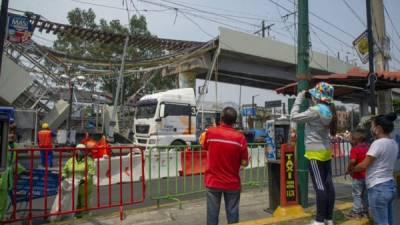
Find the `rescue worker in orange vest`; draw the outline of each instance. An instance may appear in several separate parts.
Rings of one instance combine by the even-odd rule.
[[[39,148],[44,148],[40,152],[41,161],[41,165],[44,167],[48,166],[51,167],[53,166],[53,154],[52,150],[53,146],[53,134],[49,127],[48,123],[44,123],[42,124],[42,128],[43,129],[38,132],[38,142]]]
[[[107,142],[105,135],[102,136],[102,137],[97,143],[95,147],[97,148],[95,149],[93,149],[92,156],[93,154],[93,158],[100,158],[107,157],[111,157],[112,153],[110,146]]]

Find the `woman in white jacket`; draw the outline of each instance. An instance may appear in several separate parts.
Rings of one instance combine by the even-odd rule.
[[[396,113],[390,113],[385,115],[380,115],[372,118],[371,131],[375,138],[375,140],[370,147],[364,160],[353,168],[353,172],[366,171],[366,184],[370,209],[375,225],[394,225],[394,215],[396,214],[394,206],[397,193],[396,186],[393,174],[396,161],[400,156],[398,144],[395,140],[391,138],[391,133],[394,129],[394,122],[397,118]]]
[[[305,148],[306,146],[305,156],[309,161],[309,171],[311,176],[314,189],[316,193],[317,205],[317,212],[315,220],[312,224],[319,225],[333,225],[333,212],[335,197],[335,192],[332,180],[332,176],[331,159],[332,155],[331,150],[330,137],[336,134],[337,123],[336,110],[333,101],[333,97],[334,89],[332,85],[324,82],[320,82],[312,89],[299,93],[295,101],[291,114],[291,121],[297,123],[305,123]],[[304,112],[300,112],[300,106],[304,99],[311,98],[314,105]]]

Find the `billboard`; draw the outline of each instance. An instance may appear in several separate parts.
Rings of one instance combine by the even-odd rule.
[[[33,32],[33,27],[28,18],[24,16],[15,15],[13,14],[9,14],[8,17],[8,29],[7,40],[13,43],[25,43],[25,42],[30,40]]]

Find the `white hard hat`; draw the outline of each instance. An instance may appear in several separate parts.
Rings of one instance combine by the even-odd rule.
[[[78,149],[82,149],[86,148],[86,145],[82,144],[79,144],[75,147]]]

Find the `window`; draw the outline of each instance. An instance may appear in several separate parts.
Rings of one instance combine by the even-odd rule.
[[[190,106],[191,105],[176,104],[166,103],[165,107],[165,111],[167,116],[189,116],[192,114],[192,110]]]
[[[138,119],[147,118],[153,118],[155,114],[157,107],[157,101],[155,100],[143,100],[145,101],[140,101],[137,103],[136,116],[134,116]]]

